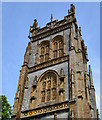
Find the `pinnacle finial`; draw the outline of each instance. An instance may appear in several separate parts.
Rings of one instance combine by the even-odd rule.
[[[71,10],[71,12],[75,12],[75,7],[72,3],[71,6],[70,12]]]
[[[30,24],[29,36],[30,37],[31,26]]]
[[[53,14],[51,14],[51,23],[53,20]]]
[[[37,28],[38,23],[36,19],[34,19],[33,27],[36,28]]]

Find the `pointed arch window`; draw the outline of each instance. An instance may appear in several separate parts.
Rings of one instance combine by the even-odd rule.
[[[53,52],[54,58],[62,57],[63,55],[63,36],[58,35],[58,37],[57,35],[54,39],[53,37]]]
[[[54,50],[57,50],[58,48],[58,43],[56,41],[54,44]]]
[[[62,49],[63,47],[63,42],[61,41],[59,41],[59,49]]]
[[[41,91],[42,99],[41,97],[41,102],[49,102],[51,100],[55,100],[56,98],[57,88],[56,90],[57,84],[57,76],[53,73],[50,72],[48,73],[43,77],[41,81],[42,83]]]
[[[49,42],[47,41],[45,42],[44,40],[40,45],[40,63],[47,62],[49,59]]]
[[[44,47],[41,47],[41,54],[44,54]]]

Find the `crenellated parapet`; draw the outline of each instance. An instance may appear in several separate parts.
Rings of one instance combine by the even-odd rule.
[[[71,7],[69,11],[67,16],[65,16],[63,20],[57,21],[59,20],[53,20],[51,17],[51,22],[47,23],[45,27],[41,28],[37,26],[38,24],[37,20],[35,18],[33,25],[34,26],[30,26],[30,29],[28,38],[33,42],[39,39],[41,39],[49,35],[62,31],[68,28],[69,26],[70,28],[71,23],[74,22],[76,26],[77,27],[75,15],[75,9],[73,5],[71,5]],[[35,24],[36,27],[34,27]]]

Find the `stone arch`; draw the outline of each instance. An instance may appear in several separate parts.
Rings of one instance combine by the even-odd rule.
[[[55,36],[52,40],[52,42],[56,40],[63,40],[63,36],[62,35],[59,35]]]
[[[55,75],[59,77],[58,73],[54,70],[48,70],[46,71],[40,76],[38,81],[40,81],[45,75],[49,73],[52,73],[57,74]]]
[[[40,48],[42,45],[49,45],[50,41],[49,40],[46,40],[42,41],[39,45]]]

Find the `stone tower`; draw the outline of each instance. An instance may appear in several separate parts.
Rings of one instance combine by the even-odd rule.
[[[89,70],[87,70],[87,66],[88,58],[87,49],[82,38],[81,31],[81,27],[78,27],[76,18],[75,17],[75,7],[72,3],[69,11],[68,9],[68,15],[63,19],[59,21],[57,20],[53,20],[53,16],[51,14],[51,22],[47,23],[45,27],[41,28],[39,27],[36,18],[33,24],[30,28],[29,34],[28,38],[30,39],[24,57],[24,62],[21,69],[19,79],[18,86],[15,98],[14,107],[13,109],[12,120],[16,118],[23,120],[35,120],[39,119],[44,120],[47,118],[52,118],[56,120],[59,118],[67,118],[65,119],[74,118],[98,118],[98,114],[96,106],[95,93],[93,82],[92,73],[90,65],[89,66]]]

